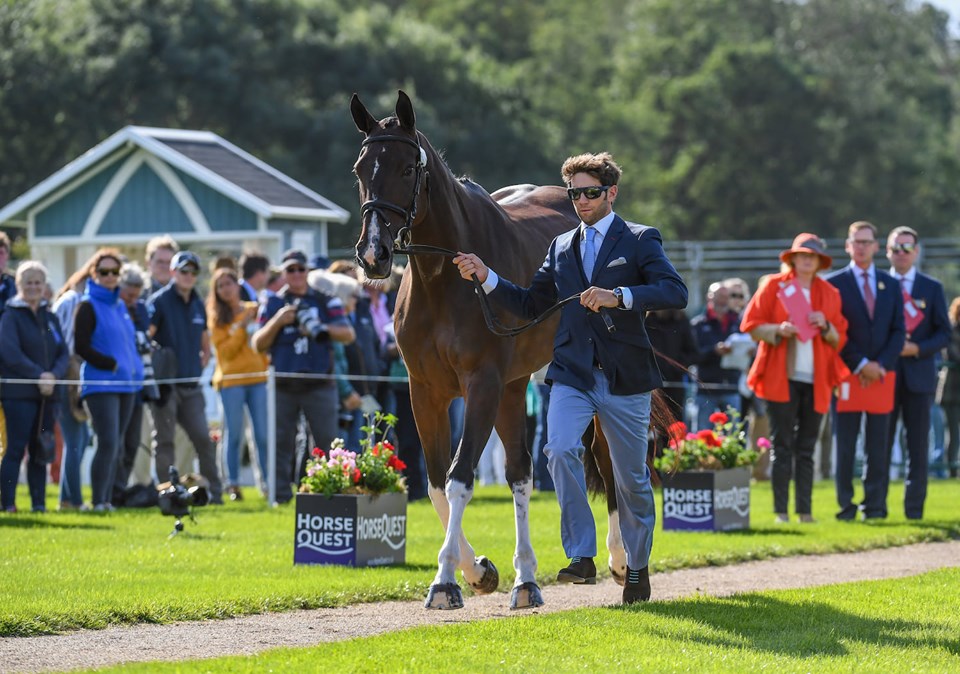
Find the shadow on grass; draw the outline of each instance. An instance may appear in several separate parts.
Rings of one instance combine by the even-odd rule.
[[[39,529],[60,529],[109,530],[117,528],[109,524],[92,521],[79,522],[74,519],[67,521],[50,517],[46,515],[26,516],[16,515],[9,517],[0,517],[0,528]]]
[[[640,610],[668,619],[682,619],[708,626],[709,630],[673,630],[657,627],[658,634],[682,649],[684,641],[711,647],[743,648],[795,657],[840,656],[848,654],[848,641],[902,649],[911,648],[942,648],[954,655],[960,655],[960,638],[944,638],[916,636],[927,634],[935,635],[942,630],[942,625],[927,621],[866,617],[847,612],[825,603],[785,601],[767,595],[750,594],[723,599],[704,598],[678,602],[652,603],[640,607],[615,607],[610,610]]]

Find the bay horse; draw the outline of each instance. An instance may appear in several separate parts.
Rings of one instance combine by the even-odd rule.
[[[530,374],[551,360],[558,315],[516,337],[497,337],[486,327],[474,287],[463,281],[448,256],[411,254],[399,289],[394,318],[397,342],[409,374],[410,398],[425,457],[431,501],[446,531],[438,557],[438,569],[425,602],[426,609],[462,609],[464,600],[454,572],[459,567],[466,582],[478,593],[492,593],[499,585],[499,572],[485,556],[476,557],[462,530],[464,510],[472,498],[475,467],[494,426],[503,442],[506,458],[505,475],[513,496],[516,532],[514,563],[516,574],[510,605],[511,609],[539,607],[544,602],[536,578],[537,562],[529,536],[529,504],[532,491],[532,461],[525,437],[525,393]],[[414,108],[408,96],[400,90],[394,116],[377,121],[354,93],[350,108],[357,127],[365,137],[353,171],[357,177],[361,204],[361,233],[356,249],[358,263],[369,278],[385,278],[391,273],[395,245],[401,244],[477,253],[500,274],[522,285],[528,285],[544,258],[552,238],[577,226],[580,221],[562,186],[511,186],[490,194],[471,180],[456,178],[425,136],[417,130]],[[592,467],[602,471],[608,497],[610,566],[616,577],[625,572],[625,560],[612,488],[613,479],[608,457]],[[452,399],[461,396],[465,399],[464,430],[460,444],[451,462],[451,431],[447,411]],[[516,324],[515,317],[503,316],[502,322]]]

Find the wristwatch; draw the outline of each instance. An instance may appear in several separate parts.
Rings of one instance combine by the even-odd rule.
[[[612,291],[617,300],[617,308],[621,309],[625,309],[623,297],[623,289],[620,287],[616,287]]]

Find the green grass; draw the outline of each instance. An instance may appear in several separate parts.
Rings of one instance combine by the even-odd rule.
[[[810,589],[743,594],[728,598],[699,597],[639,606],[586,609],[543,616],[528,615],[461,625],[428,627],[307,648],[270,650],[259,655],[168,663],[152,662],[98,671],[254,672],[273,671],[387,672],[597,672],[644,671],[667,672],[883,672],[956,672],[960,645],[960,569],[948,569],[905,579],[854,583]]]
[[[244,502],[200,509],[198,524],[186,521],[186,532],[168,541],[173,521],[155,509],[104,514],[63,513],[0,515],[0,579],[0,636],[40,634],[76,628],[100,628],[112,624],[192,620],[392,599],[422,599],[436,571],[436,556],[442,540],[441,526],[428,501],[409,505],[407,563],[404,567],[365,569],[292,565],[294,512],[292,504],[271,510],[252,491]],[[657,532],[652,559],[653,571],[808,553],[858,550],[953,538],[960,534],[960,524],[954,504],[960,500],[960,481],[932,481],[925,521],[907,522],[900,513],[903,489],[899,482],[890,486],[891,519],[870,525],[834,522],[833,484],[824,481],[814,488],[814,514],[821,519],[817,525],[773,525],[769,484],[754,485],[752,527],[749,531],[725,534]],[[511,498],[506,488],[479,488],[465,518],[466,532],[477,553],[489,556],[501,570],[501,591],[512,586],[513,527]],[[558,508],[553,494],[537,494],[531,512],[533,542],[538,555],[541,583],[550,582],[565,561],[559,541]],[[601,551],[607,530],[603,504],[595,502]]]

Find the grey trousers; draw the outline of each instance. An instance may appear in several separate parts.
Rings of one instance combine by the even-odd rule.
[[[309,388],[289,387],[278,384],[276,392],[276,499],[281,504],[292,499],[293,492],[291,484],[299,481],[300,472],[296,458],[296,437],[299,414],[303,412],[316,446],[327,452],[338,431],[338,396],[336,387],[330,382],[322,382]],[[300,465],[305,464],[306,457],[301,457]],[[312,446],[307,448],[308,455]]]
[[[209,429],[205,415],[205,402],[202,388],[198,386],[175,385],[166,404],[161,407],[151,404],[154,423],[152,438],[157,478],[162,482],[169,478],[169,467],[175,464],[174,438],[177,423],[183,428],[194,447],[199,460],[200,473],[210,482],[210,495],[212,500],[219,501],[222,497],[222,486],[216,448],[209,436]]]

